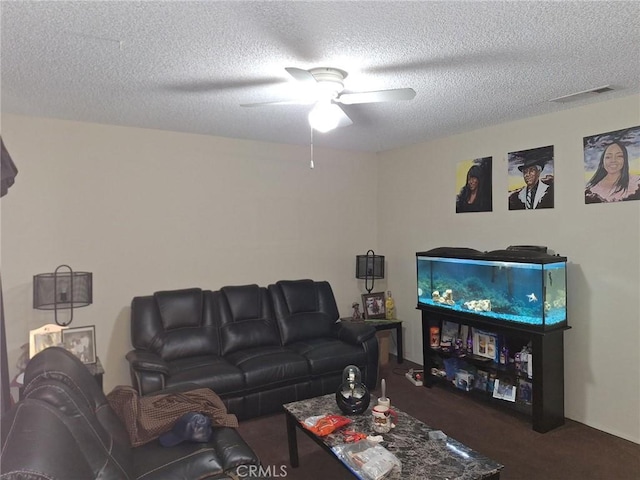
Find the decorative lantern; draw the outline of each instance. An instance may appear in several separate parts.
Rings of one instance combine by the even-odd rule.
[[[336,401],[341,411],[348,415],[359,414],[363,413],[368,408],[370,401],[370,393],[366,386],[361,382],[361,371],[356,365],[349,365],[344,369],[342,374],[343,380],[336,393]]]

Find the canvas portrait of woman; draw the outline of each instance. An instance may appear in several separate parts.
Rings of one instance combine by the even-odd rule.
[[[485,157],[467,161],[463,161],[458,163],[456,172],[458,192],[456,198],[456,213],[469,212],[483,212],[492,211],[492,157]]]
[[[623,201],[640,200],[640,126],[604,133],[583,138],[585,178],[585,204],[602,203],[611,203]]]

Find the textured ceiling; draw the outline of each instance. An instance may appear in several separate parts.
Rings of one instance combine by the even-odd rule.
[[[245,108],[239,104],[288,99],[294,95],[295,83],[283,68],[337,67],[348,71],[345,92],[411,87],[418,93],[413,101],[342,106],[355,124],[324,134],[314,134],[314,145],[350,150],[379,151],[430,140],[491,125],[640,92],[640,2],[453,2],[329,2],[269,1],[203,2],[57,1],[1,1],[1,112],[303,145],[309,143],[308,106],[276,106]],[[569,104],[549,103],[550,99],[609,84],[616,90]]]

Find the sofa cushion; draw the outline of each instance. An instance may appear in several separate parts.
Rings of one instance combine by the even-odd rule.
[[[282,345],[286,345],[306,339],[332,336],[332,326],[340,318],[331,287],[328,282],[316,282],[312,280],[296,280],[294,281],[280,281],[268,287],[272,296],[276,318],[280,332]]]
[[[209,388],[223,398],[227,395],[244,391],[245,387],[243,372],[236,366],[223,357],[213,356],[200,356],[196,357],[180,359],[170,363],[170,372],[167,378],[167,387],[172,386],[180,386],[190,384],[198,384],[199,386]]]
[[[153,295],[156,302],[162,323],[165,330],[171,330],[181,328],[195,327],[200,326],[203,306],[203,297],[202,290],[198,288],[170,291],[162,291],[154,293]]]
[[[219,351],[217,330],[214,319],[210,313],[211,309],[206,304],[207,299],[202,290],[198,288],[156,292],[151,296],[135,297],[132,302],[131,327],[132,343],[136,349],[149,351],[157,354],[165,361],[200,355],[217,355]]]
[[[307,361],[312,375],[323,375],[331,373],[337,373],[341,374],[345,366],[351,364],[359,366],[365,366],[367,361],[367,356],[362,346],[356,346],[336,339],[326,338],[317,338],[298,342],[288,345],[288,348],[303,356]]]
[[[295,352],[282,347],[262,347],[235,352],[225,357],[243,372],[246,386],[248,390],[254,389],[265,386],[277,386],[283,384],[292,384],[308,378],[310,373],[306,359]]]
[[[212,292],[212,305],[217,311],[220,321],[221,354],[226,355],[233,352],[249,348],[272,345],[276,347],[280,343],[278,331],[267,289],[256,285],[222,287],[220,291]]]

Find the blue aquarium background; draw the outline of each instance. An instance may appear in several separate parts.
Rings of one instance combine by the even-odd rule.
[[[492,319],[545,329],[565,325],[567,320],[566,307],[566,260],[553,263],[542,263],[435,257],[417,254],[417,276],[418,304],[467,313],[471,313]]]

